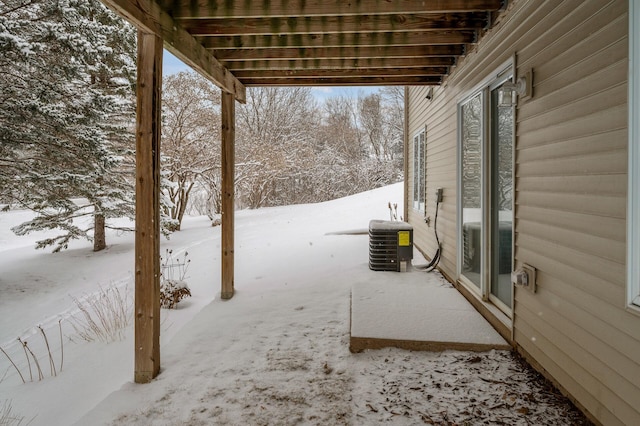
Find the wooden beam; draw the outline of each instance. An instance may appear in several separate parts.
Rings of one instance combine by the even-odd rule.
[[[235,101],[231,94],[223,92],[221,108],[222,130],[221,151],[222,197],[221,227],[221,248],[222,252],[221,267],[221,299],[231,299],[234,294],[234,201],[235,137]]]
[[[278,70],[324,70],[329,69],[333,70],[340,69],[388,68],[410,68],[451,66],[455,64],[455,57],[427,57],[405,58],[385,58],[378,57],[374,58],[348,59],[322,59],[324,58],[310,59],[238,61],[232,61],[225,64],[238,78],[237,71]]]
[[[263,18],[228,18],[206,19],[186,19],[178,21],[189,33],[195,36],[206,35],[266,35],[273,34],[338,33],[408,31],[483,29],[487,24],[487,13],[476,13],[451,13],[372,15],[328,16],[283,17]]]
[[[412,68],[373,68],[351,69],[321,69],[299,70],[246,70],[238,71],[234,74],[241,80],[262,78],[266,79],[275,78],[324,78],[328,77],[335,78],[348,78],[353,79],[355,73],[359,77],[389,77],[412,76],[441,76],[448,73],[448,67],[427,67],[421,68],[416,67]]]
[[[311,0],[272,0],[268,2],[240,0],[236,1],[222,0],[196,1],[192,0],[160,0],[160,2],[173,17],[182,19],[191,18],[221,18],[305,16],[323,15],[328,16],[337,15],[341,16],[363,14],[391,14],[439,12],[444,13],[496,11],[502,7],[502,0],[434,0],[426,1],[404,0],[389,0],[385,1],[375,0],[341,1]]]
[[[155,34],[164,40],[166,49],[226,92],[232,93],[239,102],[246,102],[246,92],[244,86],[208,51],[153,0],[102,0],[102,2],[124,17],[139,29],[147,33]]]
[[[343,78],[289,78],[285,77],[279,78],[250,78],[242,80],[245,86],[359,86],[410,85],[440,85],[442,80],[440,77],[410,77],[354,77],[349,79]]]
[[[159,201],[160,173],[161,104],[162,64],[163,47],[162,39],[153,34],[149,34],[138,31],[137,71],[136,148],[136,204],[135,259],[135,352],[134,381],[138,383],[147,383],[158,375],[160,368],[160,347],[159,343],[160,329],[160,209]]]
[[[264,59],[350,59],[384,57],[398,57],[407,58],[441,56],[457,56],[464,53],[464,45],[421,45],[419,46],[395,46],[349,47],[291,48],[265,49],[242,49],[214,50],[213,53],[218,59],[227,63],[231,61],[250,61]]]
[[[269,35],[225,36],[197,37],[205,48],[220,50],[224,49],[261,48],[304,48],[337,47],[344,48],[366,46],[385,46],[389,48],[393,46],[408,46],[454,44],[461,44],[476,43],[476,32],[467,30],[455,31],[438,30],[425,32],[392,32],[380,33],[376,32],[362,33],[330,34]]]

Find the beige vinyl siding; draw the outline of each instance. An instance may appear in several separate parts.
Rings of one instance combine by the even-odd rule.
[[[444,85],[436,90],[432,102],[410,102],[410,128],[427,125],[427,214],[433,217],[433,193],[437,187],[445,187],[445,203],[440,213],[438,230],[446,238],[441,267],[450,276],[456,278],[457,103],[506,60],[516,54],[516,76],[531,68],[534,74],[534,97],[519,101],[516,114],[515,215],[515,263],[519,265],[526,262],[537,268],[537,294],[516,288],[513,321],[514,340],[535,365],[550,376],[598,421],[607,424],[640,424],[640,317],[626,310],[626,263],[628,21],[626,0],[603,1],[599,0],[531,1],[521,0],[512,2],[500,21],[458,65]],[[435,249],[433,230],[410,214],[416,233],[416,244],[428,252]]]
[[[514,330],[515,339],[527,352],[600,421],[606,424],[638,424],[640,420],[640,320],[623,310],[625,301],[627,122],[627,1],[601,2],[592,1],[579,5],[555,27],[550,27],[539,37],[544,42],[532,44],[518,52],[519,66],[534,68],[534,99],[519,107],[517,133],[517,190],[516,259],[538,267],[538,294],[517,290],[516,295]]]
[[[408,116],[409,127],[408,125],[409,156],[407,181],[408,199],[409,203],[408,208],[408,218],[405,219],[414,226],[414,234],[413,236],[415,245],[419,241],[425,241],[428,230],[422,227],[416,226],[416,224],[424,223],[424,212],[414,209],[413,200],[414,194],[413,185],[415,172],[414,165],[414,137],[425,129],[425,123],[416,112],[423,111],[425,107],[427,87],[419,87],[409,91],[410,102]],[[425,135],[428,140],[429,135],[427,131]],[[425,205],[429,205],[428,198]],[[426,155],[428,156],[429,152],[427,148]]]
[[[434,233],[435,207],[435,193],[437,188],[444,188],[444,196],[438,215],[438,233],[443,246],[443,258],[439,266],[451,277],[455,277],[456,265],[456,218],[455,214],[456,204],[456,166],[455,146],[452,157],[451,142],[456,140],[456,111],[450,111],[446,108],[433,108],[441,103],[443,99],[439,96],[440,88],[434,88],[434,95],[431,101],[426,99],[428,88],[422,87],[412,87],[410,91],[409,123],[410,135],[414,135],[426,127],[426,168],[427,172],[426,185],[426,214],[431,220],[431,225],[427,226],[424,219],[425,213],[409,208],[409,221],[414,227],[414,240],[417,246],[429,257],[433,256],[437,249]],[[428,106],[434,113],[428,117],[425,113]],[[413,179],[413,165],[411,165],[410,179],[411,183]]]
[[[521,105],[518,111],[517,138],[517,189],[516,260],[529,263],[539,268],[537,295],[517,289],[514,328],[515,339],[527,352],[600,421],[606,424],[636,424],[640,421],[639,358],[640,342],[638,332],[626,333],[619,330],[630,320],[638,326],[638,319],[630,317],[624,310],[625,284],[625,238],[627,142],[626,135],[627,21],[625,1],[607,3],[591,1],[577,7],[556,26],[550,26],[540,38],[552,42],[548,45],[536,43],[518,52],[519,66],[534,68],[534,99]]]

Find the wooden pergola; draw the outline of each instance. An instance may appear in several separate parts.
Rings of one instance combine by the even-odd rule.
[[[440,85],[457,61],[491,26],[508,0],[332,0],[328,1],[310,0],[101,0],[138,28],[136,163],[135,311],[135,383],[147,383],[160,372],[160,312],[159,299],[160,255],[159,211],[162,60],[163,47],[222,89],[222,249],[221,298],[228,299],[234,295],[234,164],[235,101],[245,103],[247,86],[327,86]]]

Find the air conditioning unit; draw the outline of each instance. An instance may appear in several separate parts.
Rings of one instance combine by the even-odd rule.
[[[413,256],[413,230],[412,226],[405,222],[376,220],[371,220],[369,224],[369,266],[371,270],[378,271],[395,271],[402,272],[407,271],[410,267]]]

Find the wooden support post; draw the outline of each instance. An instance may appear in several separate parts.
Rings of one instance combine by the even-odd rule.
[[[147,383],[157,376],[160,370],[160,217],[159,212],[161,112],[161,89],[163,44],[162,39],[155,35],[138,31],[138,38],[136,155],[136,221],[135,244],[135,351],[134,381],[138,383]]]
[[[234,154],[235,148],[235,95],[223,91],[221,114],[222,122],[221,157],[222,191],[222,211],[221,248],[222,252],[221,267],[221,299],[231,299],[234,294],[234,174],[235,158]]]

